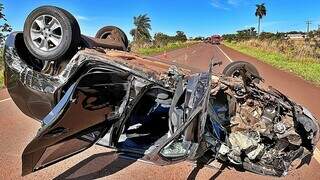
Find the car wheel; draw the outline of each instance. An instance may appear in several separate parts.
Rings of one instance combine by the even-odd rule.
[[[79,25],[75,18],[70,13],[63,9],[57,7],[51,6],[41,6],[30,13],[27,18],[24,25],[24,32],[23,30],[25,44],[32,55],[39,59],[46,61],[56,61],[63,60],[70,57],[75,54],[79,45],[81,36]]]
[[[260,75],[257,69],[251,64],[247,62],[243,61],[236,61],[227,65],[224,69],[222,73],[223,75],[231,77],[239,77],[240,75],[240,69],[244,67],[245,65],[245,67],[250,73],[254,75],[255,76],[251,77],[254,81],[254,82],[258,83],[261,81],[258,79],[254,77],[260,77]]]
[[[128,50],[128,47],[129,43],[128,39],[126,35],[120,28],[113,26],[106,26],[102,28],[97,31],[95,38],[104,39],[110,39],[123,42],[124,48],[123,50]]]

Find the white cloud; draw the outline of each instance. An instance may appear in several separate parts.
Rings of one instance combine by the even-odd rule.
[[[75,15],[75,18],[78,20],[89,20],[89,18],[84,16],[79,15]]]
[[[235,6],[238,6],[241,0],[228,0],[227,3],[227,4]]]
[[[225,7],[225,5],[220,1],[222,0],[211,0],[211,4],[214,8],[226,10],[229,10],[229,8]]]
[[[239,5],[243,0],[211,0],[211,4],[214,8],[226,10],[230,10],[230,9]]]

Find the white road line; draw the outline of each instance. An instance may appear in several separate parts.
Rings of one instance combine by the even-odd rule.
[[[233,61],[221,48],[217,45],[215,45],[223,54],[230,62],[234,62]]]
[[[12,99],[10,98],[5,98],[7,99],[0,100],[0,104],[1,103]]]

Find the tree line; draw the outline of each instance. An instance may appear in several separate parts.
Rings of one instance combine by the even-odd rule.
[[[159,32],[154,34],[153,39],[150,34],[150,30],[152,30],[151,25],[151,20],[146,13],[142,15],[136,16],[133,19],[133,23],[135,27],[129,32],[133,37],[132,45],[136,47],[140,47],[147,44],[151,44],[155,46],[163,46],[169,43],[180,41],[183,42],[187,41],[187,35],[182,31],[176,31],[176,35],[172,36]],[[261,19],[267,14],[267,10],[264,3],[258,4],[256,6],[255,16],[258,17],[258,33],[254,27],[247,29],[239,31],[235,34],[228,34],[224,35],[225,39],[230,40],[246,39],[250,38],[255,37],[260,34],[261,24]],[[193,40],[202,41],[206,38],[200,36],[192,39]],[[269,34],[261,33],[262,36],[269,36]]]
[[[183,31],[176,31],[176,35],[172,36],[165,34],[161,32],[155,33],[153,37],[150,34],[151,29],[152,31],[151,25],[151,21],[150,16],[149,18],[147,14],[142,14],[144,15],[135,16],[133,19],[134,28],[130,31],[130,33],[133,38],[132,46],[137,48],[142,47],[147,45],[158,46],[158,47],[168,45],[166,44],[180,41],[178,42],[184,42],[188,40],[187,36],[186,35]]]
[[[2,47],[6,38],[8,34],[8,33],[12,31],[12,27],[9,25],[4,13],[4,6],[1,2],[0,4],[0,46]]]
[[[298,34],[304,37],[305,42],[311,42],[319,47],[320,47],[320,30],[316,30],[308,32],[297,31],[281,32],[271,33],[273,32],[261,32],[261,21],[263,17],[267,15],[267,9],[264,3],[261,4],[256,4],[256,9],[254,14],[258,19],[258,29],[254,28],[256,27],[251,27],[246,29],[240,30],[233,34],[224,34],[223,36],[224,40],[229,41],[242,41],[251,39],[258,38],[262,40],[268,39],[269,40],[287,40],[288,38],[288,34]]]

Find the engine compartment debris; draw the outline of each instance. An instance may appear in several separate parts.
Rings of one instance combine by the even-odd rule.
[[[213,132],[209,133],[220,142],[220,150],[215,147],[211,148],[221,160],[227,160],[233,164],[239,165],[248,170],[257,173],[265,175],[282,176],[286,175],[294,165],[296,161],[300,161],[304,158],[311,158],[312,153],[319,138],[319,125],[316,119],[310,114],[304,111],[305,108],[298,105],[279,92],[271,88],[269,89],[259,84],[253,83],[245,84],[242,77],[236,78],[224,77],[213,83],[213,90],[211,100],[213,108],[207,124],[213,124],[213,127],[206,127]]]

